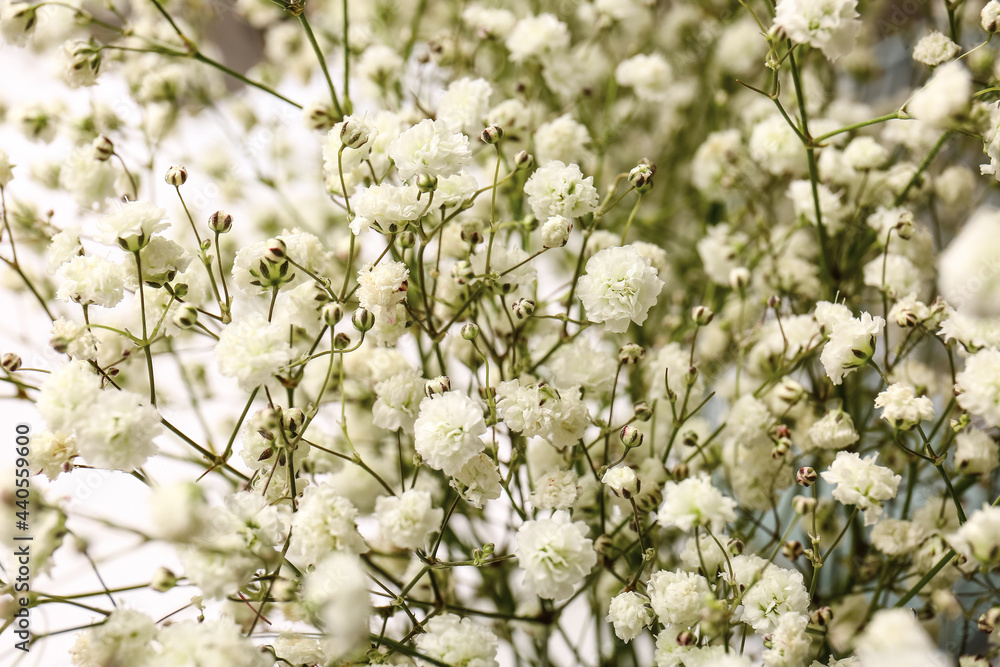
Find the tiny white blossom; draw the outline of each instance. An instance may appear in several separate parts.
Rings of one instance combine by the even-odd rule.
[[[424,655],[456,667],[499,667],[496,659],[498,640],[490,629],[467,618],[462,618],[454,614],[446,613],[434,617],[426,624],[425,632],[417,636],[415,643]]]
[[[714,597],[707,579],[702,575],[688,572],[660,570],[651,574],[647,587],[651,606],[662,624],[666,626],[691,627],[698,623],[706,606]]]
[[[598,194],[593,184],[593,176],[584,177],[578,165],[553,161],[544,164],[530,176],[524,187],[524,191],[535,218],[539,220],[544,220],[557,215],[572,219],[581,217],[596,210],[598,202]]]
[[[460,391],[449,391],[437,396],[424,398],[419,406],[419,414],[414,425],[414,443],[416,450],[428,465],[451,476],[457,475],[464,465],[485,449],[481,436],[487,431],[481,405]]]
[[[652,267],[648,259],[640,257],[633,245],[602,250],[588,260],[585,274],[579,279],[578,290],[589,320],[593,322],[604,323],[610,332],[625,333],[631,321],[641,325],[647,318],[649,309],[655,304],[664,284]]]
[[[660,523],[665,526],[675,526],[684,531],[689,531],[696,526],[706,526],[717,533],[723,529],[726,523],[736,519],[736,502],[714,487],[708,475],[703,472],[679,482],[669,482],[664,490],[664,499],[657,516]]]
[[[961,47],[939,31],[932,31],[921,39],[913,49],[913,57],[914,61],[933,67],[953,59],[961,52]]]
[[[958,404],[965,410],[984,419],[989,426],[1000,426],[1000,383],[996,382],[1000,374],[1000,349],[987,349],[978,352],[967,359],[965,368],[956,375],[956,383],[960,390],[957,397]]]
[[[405,549],[414,549],[425,548],[428,534],[432,531],[439,529],[444,512],[441,508],[433,508],[430,493],[424,490],[410,489],[399,496],[381,496],[376,501],[375,513],[382,535],[395,547]]]
[[[639,636],[643,630],[651,625],[653,620],[653,613],[646,599],[634,591],[624,591],[611,599],[606,620],[612,623],[617,637],[623,641],[628,642]]]
[[[874,354],[878,336],[886,324],[880,316],[873,317],[865,311],[860,318],[853,318],[834,324],[829,341],[825,346],[821,354],[821,360],[828,376],[835,385],[839,385],[845,375],[868,363]]]
[[[776,7],[775,26],[795,42],[808,44],[821,50],[829,60],[836,60],[851,52],[862,25],[857,10],[857,0],[779,0]]]
[[[875,406],[882,409],[882,417],[895,429],[902,431],[911,430],[922,421],[933,419],[933,404],[930,398],[923,396],[917,397],[913,387],[905,383],[896,383],[890,385],[875,398]]]
[[[437,178],[444,178],[458,173],[471,159],[467,136],[453,130],[445,121],[425,119],[401,134],[389,145],[388,154],[394,162],[401,178],[407,180],[416,175],[425,175]]]
[[[871,525],[881,516],[883,509],[883,502],[896,496],[901,477],[893,473],[891,469],[876,464],[877,453],[862,459],[858,453],[839,451],[832,465],[820,475],[827,483],[836,485],[832,494],[837,501],[846,505],[854,505],[864,512],[865,525]]]
[[[586,537],[589,530],[583,522],[572,522],[568,513],[564,511],[556,511],[551,518],[525,522],[517,531],[515,553],[520,568],[524,570],[524,585],[530,592],[546,599],[562,599],[571,596],[576,585],[586,577],[597,562],[592,540]]]

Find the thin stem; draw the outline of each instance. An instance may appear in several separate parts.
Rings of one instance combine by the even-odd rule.
[[[334,109],[338,117],[342,117],[344,113],[339,102],[327,65],[322,49],[318,43],[304,12],[297,15],[297,17],[304,30],[309,41],[316,55],[328,86],[331,99]]]
[[[140,251],[136,250],[133,254],[135,258],[140,299],[140,311],[143,339],[142,345],[146,360],[150,389],[150,401],[152,405],[156,406],[156,398],[155,383],[150,343],[147,333],[146,310],[144,294],[144,286],[142,278],[142,266],[141,262]]]

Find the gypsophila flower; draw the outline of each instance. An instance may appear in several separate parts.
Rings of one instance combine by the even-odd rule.
[[[543,220],[556,215],[571,219],[581,217],[596,210],[598,203],[598,194],[593,185],[593,177],[584,177],[578,165],[552,161],[543,165],[530,176],[524,187],[524,193],[536,219]]]
[[[302,603],[312,616],[316,618],[323,630],[321,645],[328,659],[341,659],[368,646],[369,618],[371,604],[367,587],[368,579],[358,556],[351,553],[335,552],[324,557],[311,572],[307,573],[302,582]]]
[[[865,311],[860,318],[853,318],[839,322],[833,326],[830,337],[821,354],[821,360],[828,376],[835,386],[841,384],[843,377],[858,368],[867,364],[874,354],[877,337],[885,326],[885,320],[878,316],[873,317]]]
[[[498,667],[497,656],[497,638],[487,627],[450,613],[445,613],[432,618],[426,625],[425,632],[417,637],[416,644],[423,654],[435,659],[456,667]]]
[[[714,598],[707,580],[701,575],[688,572],[659,570],[651,575],[647,587],[651,606],[661,623],[666,626],[689,627],[697,624],[707,603]]]
[[[896,519],[883,519],[874,526],[871,533],[872,545],[884,553],[891,556],[900,556],[913,551],[926,536],[926,532],[915,522]]]
[[[463,131],[470,135],[482,129],[489,106],[489,99],[492,93],[492,87],[489,82],[484,79],[462,78],[451,82],[438,103],[437,118],[458,131]]]
[[[696,526],[707,526],[714,532],[720,532],[728,522],[735,520],[736,501],[725,496],[711,484],[711,480],[707,474],[701,473],[680,482],[669,482],[664,489],[664,499],[657,515],[658,521],[665,526],[675,526],[684,531],[689,531]]]
[[[997,32],[1000,21],[1000,3],[996,0],[990,0],[983,8],[980,15],[982,29],[988,33]]]
[[[481,452],[464,464],[451,480],[450,485],[457,490],[465,501],[478,508],[482,508],[487,501],[496,499],[500,497],[502,489],[500,474],[496,466],[487,454]]]
[[[639,489],[639,480],[635,472],[631,467],[625,466],[617,466],[608,470],[603,476],[602,481],[611,490],[621,497],[629,498],[637,494]]]
[[[972,91],[972,75],[960,61],[952,61],[938,67],[928,83],[914,94],[907,105],[907,110],[913,117],[939,127],[943,128],[956,121],[969,108]]]
[[[12,163],[9,155],[4,151],[0,149],[0,187],[5,187],[10,183],[13,178],[13,174],[12,169],[16,166]]]
[[[961,52],[961,47],[939,31],[932,31],[918,42],[913,50],[913,57],[914,61],[933,67],[953,59]]]
[[[485,39],[493,38],[498,39],[503,39],[508,36],[513,29],[517,19],[513,13],[506,9],[485,7],[477,2],[466,6],[462,13],[462,18],[469,26],[477,31],[478,35]]]
[[[597,555],[593,548],[593,541],[585,536],[590,531],[583,522],[572,522],[568,513],[560,510],[555,512],[551,518],[525,522],[517,531],[515,552],[519,568],[524,569],[524,584],[528,591],[546,599],[562,599],[571,596],[576,585],[586,577],[597,562]]]
[[[668,93],[673,77],[672,69],[667,61],[661,54],[640,54],[620,62],[615,71],[615,78],[620,86],[633,88],[637,97],[641,100],[648,101],[661,101],[665,99]]]
[[[865,526],[873,524],[882,514],[884,501],[895,498],[901,478],[888,468],[876,465],[877,453],[862,459],[858,453],[839,451],[832,465],[820,475],[827,483],[836,485],[831,494],[837,501],[846,505],[854,505],[864,513]]]
[[[80,634],[71,650],[74,665],[81,667],[105,667],[110,665],[147,664],[153,656],[154,651],[152,643],[157,634],[157,628],[152,618],[137,610],[125,608],[119,608],[112,611],[101,624]]]
[[[275,373],[289,362],[291,357],[291,350],[289,346],[287,328],[268,321],[263,315],[254,313],[234,320],[222,331],[215,349],[215,355],[220,370],[224,375],[236,378],[244,390],[251,391],[271,380]]]
[[[457,475],[463,466],[483,450],[484,444],[481,437],[486,431],[482,406],[461,391],[448,391],[438,396],[424,398],[419,405],[419,413],[414,425],[414,447],[428,465],[451,476]]]
[[[613,624],[615,634],[620,640],[628,642],[639,636],[645,628],[649,627],[653,621],[653,612],[646,599],[634,591],[624,591],[611,599],[607,615],[605,620]]]
[[[354,218],[350,225],[352,231],[357,235],[373,226],[380,232],[391,233],[401,230],[409,222],[416,220],[427,207],[427,200],[420,201],[421,193],[415,185],[396,186],[388,183],[383,183],[364,188],[352,198]]]
[[[377,398],[372,409],[373,423],[377,426],[390,430],[401,429],[405,432],[412,433],[419,406],[424,397],[423,389],[426,382],[417,370],[408,369],[376,384],[374,388]]]
[[[330,482],[325,482],[318,485],[308,487],[304,493],[292,521],[292,545],[290,552],[307,563],[318,563],[323,556],[331,551],[343,551],[357,553],[367,551],[367,547],[357,530],[355,523],[358,511],[349,500],[339,495],[334,484]]]
[[[580,391],[575,388],[560,391],[549,385],[522,386],[517,379],[500,383],[497,388],[497,408],[504,421],[511,429],[528,437],[540,436],[546,438],[555,446],[560,449],[574,445],[581,438],[588,423],[586,407],[580,398]]]
[[[417,175],[441,178],[457,174],[471,158],[467,136],[455,131],[443,120],[435,121],[425,119],[398,136],[389,146],[388,151],[389,156],[394,162],[401,178],[407,180]]]
[[[159,415],[153,406],[145,405],[141,396],[127,390],[115,391],[100,391],[88,408],[85,417],[75,425],[77,449],[86,461],[95,466],[130,472],[142,466],[148,458],[157,452],[158,448],[153,439],[162,432]]]
[[[575,472],[571,470],[555,470],[538,477],[534,481],[534,489],[530,497],[531,502],[536,508],[544,510],[558,510],[569,509],[576,501],[578,496],[580,480]]]
[[[857,10],[857,0],[779,0],[776,7],[775,26],[795,42],[808,44],[821,50],[828,59],[836,60],[850,53],[862,25]]]
[[[542,165],[552,161],[559,161],[565,163],[581,163],[588,158],[589,152],[585,147],[590,143],[591,139],[586,127],[574,119],[568,113],[541,125],[535,133],[535,156]]]
[[[956,382],[959,389],[957,400],[960,407],[973,414],[982,417],[989,426],[1000,426],[1000,350],[987,349],[978,352],[967,359],[964,369],[956,375]]]
[[[844,449],[852,445],[860,439],[850,414],[839,408],[828,412],[810,427],[806,441],[810,447],[835,450]]]
[[[743,604],[739,620],[750,625],[756,632],[773,632],[779,625],[783,617],[790,614],[796,616],[805,614],[809,608],[809,596],[800,572],[779,567],[758,558],[749,562],[749,571],[744,571],[744,575],[749,575],[749,581],[745,579],[740,583],[747,587],[742,600]],[[738,568],[735,557],[732,564],[734,570]]]
[[[96,305],[110,309],[120,303],[124,296],[125,271],[121,265],[101,257],[80,255],[74,257],[60,266],[55,275],[60,282],[56,298],[85,305]]]
[[[73,433],[65,431],[53,431],[45,430],[33,437],[33,468],[51,480],[55,479],[63,472],[73,468],[72,460],[79,455]]]
[[[536,16],[530,16],[519,20],[507,38],[506,45],[510,52],[511,61],[519,62],[529,58],[541,56],[553,52],[557,53],[566,49],[569,45],[570,39],[567,26],[551,14],[544,13]]]
[[[394,546],[403,549],[413,549],[424,548],[428,534],[432,531],[439,529],[444,512],[441,508],[433,508],[430,493],[422,490],[410,489],[399,496],[379,497],[376,502],[375,513],[382,536]]]
[[[376,265],[368,264],[358,271],[358,289],[357,293],[360,306],[374,312],[380,309],[387,309],[392,308],[406,298],[406,283],[409,271],[404,263],[392,261],[383,261]]]
[[[956,445],[954,460],[956,468],[963,473],[969,475],[987,475],[1000,465],[1000,448],[995,440],[985,431],[973,428],[967,428],[955,437]]]
[[[901,431],[911,430],[921,422],[933,419],[933,404],[930,398],[916,395],[912,386],[905,383],[896,383],[890,385],[875,398],[875,406],[882,409],[881,415],[892,428]]]
[[[145,664],[151,667],[176,667],[180,665],[215,664],[239,664],[248,667],[266,667],[269,663],[268,657],[257,649],[251,641],[242,635],[238,626],[230,619],[217,619],[201,623],[194,621],[182,621],[162,627],[157,636],[157,642],[162,649]]]
[[[762,656],[762,662],[767,667],[797,667],[803,665],[812,647],[812,641],[806,629],[809,624],[809,617],[804,614],[787,613],[781,616],[770,639],[770,646],[766,648]]]
[[[664,283],[660,280],[648,259],[640,257],[632,245],[602,250],[588,260],[585,274],[580,278],[578,286],[580,296],[590,322],[604,323],[610,332],[625,333],[631,321],[641,325],[646,319],[650,308],[655,305]]]
[[[856,650],[860,665],[888,665],[892,666],[915,665],[930,667],[952,664],[952,659],[939,651],[936,643],[921,626],[911,610],[903,608],[899,609],[884,609],[876,612],[857,640]]]
[[[126,251],[133,252],[139,250],[148,243],[152,235],[167,228],[170,224],[165,220],[166,211],[147,201],[136,201],[121,205],[118,209],[102,217],[98,224],[95,240],[106,245],[119,246]]]
[[[984,505],[982,509],[973,512],[957,531],[946,538],[956,552],[965,558],[975,567],[983,567],[987,572],[1000,563],[1000,508]]]

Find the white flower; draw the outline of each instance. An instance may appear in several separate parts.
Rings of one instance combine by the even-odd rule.
[[[708,582],[702,575],[688,572],[659,570],[651,575],[647,587],[651,606],[662,624],[666,626],[691,627],[698,623],[703,612],[714,597]]]
[[[958,404],[965,410],[984,419],[989,426],[1000,426],[1000,349],[987,349],[978,352],[967,359],[963,370],[956,375],[956,381],[960,391],[957,397]]]
[[[49,429],[55,431],[72,431],[85,417],[101,389],[100,379],[85,361],[77,360],[64,365],[46,376],[41,385],[36,405],[40,415]]]
[[[793,129],[781,115],[775,114],[755,125],[749,139],[749,148],[751,157],[762,165],[769,173],[779,176],[786,174],[796,175],[805,173],[807,166],[806,155],[801,141]]]
[[[471,135],[485,127],[484,122],[489,105],[489,99],[492,93],[492,87],[489,82],[481,78],[474,79],[466,77],[450,83],[438,103],[437,119],[452,127],[457,131],[464,131]]]
[[[997,32],[1000,21],[1000,1],[996,0],[990,0],[981,11],[980,17],[981,19],[981,25],[986,32],[990,33]]]
[[[884,319],[877,316],[873,318],[869,313],[865,312],[858,318],[853,318],[834,324],[829,341],[825,346],[821,354],[821,360],[828,376],[835,385],[839,385],[845,375],[868,363],[874,354],[878,335],[880,334],[885,325]]]
[[[642,258],[632,245],[605,249],[592,256],[586,264],[586,273],[579,279],[578,290],[589,320],[593,322],[604,323],[610,332],[625,333],[631,321],[641,325],[646,319],[650,308],[654,305],[664,284],[647,258]]]
[[[372,409],[373,423],[377,426],[390,430],[401,429],[405,432],[412,433],[419,405],[424,396],[424,379],[417,370],[409,369],[379,382],[375,386],[376,400]]]
[[[653,613],[645,598],[633,591],[624,591],[611,599],[607,616],[605,620],[613,624],[616,636],[623,641],[628,642],[639,636],[643,630],[651,625],[653,620]]]
[[[812,646],[812,640],[806,629],[809,624],[809,617],[804,614],[787,613],[781,616],[771,637],[770,645],[764,652],[762,656],[763,664],[767,667],[801,667],[806,660]]]
[[[107,308],[111,308],[120,303],[124,296],[125,271],[122,266],[101,257],[79,255],[62,264],[55,275],[60,282],[56,298],[86,305],[95,305]]]
[[[959,433],[956,437],[957,446],[954,459],[956,468],[964,474],[971,475],[978,474],[983,475],[988,474],[1000,465],[1000,453],[997,442],[984,431],[969,427]]]
[[[669,482],[664,489],[664,499],[657,516],[659,523],[665,526],[674,526],[686,532],[697,526],[707,526],[714,532],[719,533],[727,523],[736,519],[736,502],[714,487],[708,475],[703,472],[679,482]]]
[[[205,526],[209,523],[208,508],[203,488],[194,482],[180,482],[156,487],[153,491],[150,504],[152,521],[155,527],[154,534],[161,539],[180,542],[187,542],[199,536]]]
[[[462,13],[462,19],[477,32],[480,37],[486,39],[490,38],[503,39],[507,37],[513,29],[517,19],[513,13],[507,9],[486,7],[477,3],[466,6]]]
[[[779,0],[776,7],[775,26],[795,42],[808,44],[821,50],[829,60],[836,60],[852,51],[858,34],[862,26],[857,9],[858,0]]]
[[[573,222],[564,217],[560,216],[552,216],[541,226],[541,237],[543,248],[558,248],[566,245],[573,227]]]
[[[842,304],[825,301],[818,301],[815,308],[814,317],[823,330],[828,334],[832,332],[833,328],[838,322],[849,320],[852,316],[852,312],[846,305]]]
[[[419,414],[414,425],[414,445],[417,452],[430,467],[441,470],[447,475],[454,476],[472,459],[484,449],[484,444],[480,436],[487,432],[481,405],[458,390],[446,392],[436,397],[425,397],[419,405]]]
[[[927,535],[921,526],[915,522],[896,519],[883,519],[874,526],[871,533],[871,541],[873,546],[887,555],[894,556],[904,555],[914,550]]]
[[[425,548],[428,534],[439,529],[444,513],[442,509],[433,507],[430,493],[423,490],[409,489],[399,496],[383,496],[376,499],[375,516],[379,524],[381,533],[393,546],[403,549],[414,549]]]
[[[517,531],[515,552],[519,567],[525,571],[524,583],[529,592],[547,599],[562,599],[571,596],[575,586],[586,577],[597,562],[592,540],[586,537],[589,530],[583,522],[571,522],[570,515],[564,511],[556,511],[551,518],[525,522]]]
[[[853,168],[857,170],[870,170],[882,167],[890,157],[888,150],[871,137],[861,136],[852,140],[843,151],[843,159]]]
[[[855,651],[861,667],[877,666],[898,667],[938,667],[952,664],[952,659],[938,650],[936,643],[921,626],[910,608],[884,609],[877,611],[856,641]]]
[[[774,632],[785,615],[805,615],[810,607],[809,595],[805,587],[802,574],[795,570],[788,570],[765,562],[762,558],[751,562],[751,567],[756,569],[751,574],[752,579],[758,577],[755,583],[749,583],[743,596],[743,604],[739,620],[748,624],[756,631],[761,633]],[[733,569],[738,568],[734,558]],[[768,565],[761,570],[760,564]]]
[[[598,194],[593,185],[593,177],[584,177],[578,165],[574,164],[567,165],[559,161],[553,161],[543,165],[533,173],[524,186],[524,191],[536,220],[544,220],[556,215],[572,219],[581,217],[596,210],[598,202]]]
[[[146,665],[153,657],[154,653],[152,644],[157,634],[157,628],[152,618],[137,610],[125,608],[119,608],[112,611],[100,625],[78,634],[71,651],[74,665],[81,667],[104,667],[116,665]]]
[[[620,465],[606,471],[601,481],[610,489],[618,495],[625,498],[629,498],[637,494],[639,489],[639,480],[634,469],[628,466]]]
[[[439,178],[451,176],[460,172],[471,158],[467,136],[454,130],[446,121],[425,119],[406,130],[389,145],[388,152],[389,156],[394,162],[401,178],[407,180],[416,175],[423,175]]]
[[[106,245],[116,245],[129,252],[133,252],[145,246],[153,234],[167,228],[170,224],[165,220],[166,211],[147,201],[136,201],[123,204],[116,210],[102,217],[98,224],[97,232],[94,236],[95,240]]]
[[[714,578],[726,567],[730,557],[729,551],[724,548],[730,538],[724,534],[710,535],[706,533],[700,533],[697,539],[693,536],[687,539],[678,556],[684,567],[691,571],[702,571],[707,572],[710,578]]]
[[[350,222],[350,228],[357,235],[374,225],[381,233],[391,233],[401,230],[409,222],[416,220],[427,207],[427,194],[422,195],[415,185],[396,186],[388,183],[384,183],[363,188],[350,199],[355,218]]]
[[[941,128],[949,126],[969,108],[972,91],[972,76],[960,61],[952,61],[937,68],[928,83],[914,94],[906,106],[908,113],[915,118]]]
[[[580,480],[575,472],[571,470],[553,470],[533,480],[534,489],[530,497],[531,502],[536,508],[544,510],[561,510],[571,508],[577,499]]]
[[[243,317],[235,319],[223,329],[215,348],[215,354],[219,369],[222,374],[237,379],[241,388],[246,391],[252,391],[261,385],[270,381],[276,372],[289,363],[291,356],[287,328],[266,320],[263,314],[253,313]]]
[[[373,84],[370,88],[372,93],[379,95],[382,91],[389,90],[399,78],[405,64],[402,58],[395,49],[383,44],[374,44],[366,49],[357,61],[357,75],[360,79],[369,81]]]
[[[844,449],[852,445],[860,439],[850,414],[845,412],[841,409],[836,409],[828,412],[819,420],[809,427],[807,442],[813,448],[836,450]]]
[[[823,223],[831,233],[836,233],[842,228],[845,211],[840,194],[836,194],[825,185],[821,183],[817,186],[817,191]],[[792,202],[793,207],[796,217],[807,219],[813,226],[817,224],[815,201],[812,191],[812,186],[809,180],[796,180],[789,184],[787,195]]]
[[[27,2],[7,2],[0,9],[0,34],[6,43],[16,46],[22,46],[27,43],[29,37],[38,23],[37,6]]]
[[[984,504],[983,508],[972,513],[964,524],[955,532],[948,536],[947,540],[956,551],[974,565],[978,564],[988,570],[1000,563],[1000,507],[994,507]]]
[[[570,41],[568,27],[551,14],[544,13],[536,16],[529,16],[518,21],[506,40],[506,45],[510,53],[511,60],[517,62],[555,52],[561,52],[568,48]]]
[[[429,657],[456,667],[499,667],[496,659],[498,640],[490,629],[467,618],[462,618],[454,614],[446,613],[434,617],[426,624],[425,632],[416,637],[415,642],[421,653]]]
[[[160,652],[151,656],[145,664],[149,667],[178,667],[182,665],[237,664],[247,667],[268,667],[274,662],[242,634],[239,627],[229,618],[201,622],[183,621],[164,626],[156,636],[157,643],[162,647]]]
[[[579,441],[588,424],[586,406],[581,399],[579,389],[574,387],[561,391],[547,385],[521,385],[519,379],[499,383],[497,390],[497,408],[501,417],[510,429],[527,437],[539,436],[548,439],[558,450],[573,446]]]
[[[66,431],[54,431],[46,430],[33,436],[32,447],[32,469],[36,470],[51,480],[55,479],[63,472],[73,469],[72,461],[78,454],[74,435]]]
[[[101,51],[93,43],[77,40],[64,42],[62,49],[62,56],[64,60],[63,78],[71,88],[95,86],[102,64]]]
[[[409,273],[408,268],[402,262],[390,261],[383,261],[376,265],[367,264],[358,271],[358,289],[357,294],[360,306],[374,312],[384,308],[391,308],[406,298],[406,284]]]
[[[465,464],[456,474],[449,484],[458,491],[464,500],[476,507],[481,509],[488,500],[496,500],[501,494],[502,489],[499,471],[489,456],[484,453],[480,452]]]
[[[708,276],[712,281],[722,285],[728,284],[731,272],[738,267],[737,261],[740,253],[748,241],[747,235],[741,232],[731,230],[728,223],[723,223],[709,227],[704,237],[697,242],[697,250],[705,271]]]
[[[953,59],[961,52],[961,47],[939,31],[932,31],[921,39],[913,49],[913,61],[933,67]]]
[[[317,485],[306,488],[299,503],[297,512],[293,515],[292,522],[291,553],[309,564],[319,562],[324,555],[332,551],[341,551],[359,553],[367,551],[367,546],[358,531],[355,522],[358,511],[350,501],[340,495],[336,486],[332,481],[326,481]]]
[[[882,417],[894,429],[902,431],[911,430],[921,422],[933,419],[933,404],[930,398],[924,396],[918,397],[912,386],[906,383],[896,383],[890,385],[875,398],[875,406],[882,409]]]
[[[545,376],[554,382],[557,378],[562,385],[579,386],[589,395],[609,393],[617,368],[617,361],[613,355],[602,350],[594,349],[593,344],[583,336],[577,336],[569,343],[559,347],[544,367]]]
[[[855,505],[864,512],[865,525],[871,525],[881,516],[883,509],[883,502],[896,496],[901,477],[894,474],[891,469],[876,464],[877,453],[862,459],[858,453],[839,451],[832,465],[820,475],[827,483],[836,485],[832,493],[835,500],[846,505]]]
[[[938,282],[942,295],[952,307],[966,315],[995,316],[1000,315],[1000,245],[1000,211],[986,206],[978,209],[965,223],[958,234],[938,257]]]
[[[589,158],[589,152],[585,147],[590,143],[591,139],[587,128],[568,114],[563,115],[540,126],[535,133],[535,157],[541,165],[553,161],[559,161],[565,163],[579,163]]]
[[[640,54],[621,62],[615,70],[615,76],[619,85],[633,88],[637,97],[641,100],[648,101],[664,101],[668,96],[670,87],[673,77],[672,69],[666,59],[659,53],[652,54]]]
[[[900,254],[890,253],[869,261],[863,268],[863,284],[885,291],[890,298],[915,292],[921,289],[923,276],[921,270],[908,258]]]
[[[157,452],[158,448],[152,439],[162,432],[159,415],[155,407],[143,404],[143,398],[128,390],[104,390],[99,393],[88,407],[86,414],[76,426],[76,442],[78,450],[89,463],[96,466],[130,472],[143,465],[148,458]]]
[[[316,566],[314,570],[306,574],[302,583],[302,601],[323,631],[321,644],[328,660],[337,660],[368,646],[371,603],[368,591],[368,579],[359,557],[352,553],[335,552],[324,557]]]

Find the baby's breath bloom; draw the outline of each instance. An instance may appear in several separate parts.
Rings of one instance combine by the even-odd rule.
[[[515,553],[519,567],[524,570],[524,585],[530,592],[546,599],[562,599],[571,596],[575,586],[586,577],[597,562],[597,555],[593,548],[593,541],[585,536],[590,531],[583,522],[571,522],[570,515],[564,511],[556,511],[551,518],[525,522],[517,531]]]
[[[447,664],[459,667],[499,667],[496,659],[498,640],[490,629],[467,618],[462,618],[454,614],[446,613],[430,619],[425,628],[425,632],[417,636],[415,643],[423,654]]]
[[[147,201],[136,201],[121,205],[118,209],[102,217],[98,224],[95,240],[106,245],[119,246],[130,252],[138,250],[148,243],[153,234],[167,228],[170,224],[165,220],[166,211]]]
[[[109,665],[146,664],[152,659],[154,654],[152,643],[157,634],[157,628],[152,618],[137,610],[125,608],[117,608],[101,624],[77,635],[76,641],[71,650],[74,665],[81,667],[103,667]]]
[[[588,260],[585,274],[579,279],[578,290],[589,320],[593,322],[604,323],[610,332],[625,333],[631,321],[641,325],[647,318],[649,309],[655,304],[664,284],[648,259],[640,257],[633,245],[603,249]]]
[[[1000,366],[1000,350],[988,349],[978,352],[967,359],[965,368],[955,376],[960,393],[957,398],[958,403],[964,410],[981,417],[991,426],[1000,426]]]
[[[912,429],[922,421],[933,419],[933,404],[930,398],[923,396],[917,396],[912,386],[905,383],[896,383],[890,385],[875,398],[875,406],[882,409],[882,417],[895,429],[903,431]]]
[[[836,485],[831,495],[838,501],[846,505],[854,505],[864,512],[865,525],[871,525],[881,516],[883,509],[883,502],[896,496],[901,477],[893,473],[891,469],[876,464],[877,453],[862,459],[858,453],[839,451],[832,465],[820,475],[827,483]]]
[[[61,265],[55,274],[60,283],[56,298],[85,305],[96,305],[110,309],[120,303],[124,296],[125,269],[121,265],[101,257],[78,255]]]
[[[419,405],[419,414],[414,425],[414,447],[428,465],[451,476],[457,475],[463,466],[483,450],[484,444],[481,437],[486,431],[482,406],[461,391],[448,391],[436,397],[425,397]]]
[[[388,540],[394,547],[405,549],[414,549],[425,548],[428,534],[432,531],[439,529],[444,513],[442,509],[433,507],[430,493],[424,490],[410,489],[399,496],[383,496],[376,499],[375,516],[378,521],[382,536]]]
[[[596,210],[598,202],[598,194],[593,185],[593,177],[584,177],[578,165],[552,161],[543,165],[531,175],[524,187],[524,191],[535,218],[539,220],[544,220],[557,215],[572,219],[581,217]]]
[[[471,157],[468,144],[468,137],[454,130],[443,120],[434,121],[429,119],[424,119],[401,134],[389,145],[388,152],[389,156],[394,162],[401,178],[407,180],[417,175],[423,175],[439,178],[451,176],[458,173],[467,164]]]
[[[709,476],[704,472],[679,482],[669,482],[664,490],[664,499],[657,516],[661,526],[675,526],[684,531],[689,531],[696,526],[707,526],[714,532],[719,533],[727,522],[735,520],[736,502],[714,487]]]
[[[973,428],[967,428],[956,436],[955,466],[958,470],[967,475],[982,474],[988,474],[1000,465],[1000,448],[995,440],[985,431]]]
[[[651,575],[647,587],[650,599],[650,605],[662,624],[669,627],[674,626],[682,628],[696,625],[700,619],[703,610],[714,597],[708,582],[703,575],[688,572],[660,570]]]
[[[215,354],[219,369],[223,375],[236,378],[244,391],[251,391],[271,380],[275,373],[290,361],[291,354],[287,329],[273,322],[268,322],[263,315],[255,313],[234,320],[223,330],[215,347]]]
[[[860,318],[853,318],[836,323],[833,327],[830,337],[821,354],[821,359],[828,376],[835,385],[841,384],[843,377],[858,368],[868,363],[875,351],[877,337],[885,326],[885,320],[879,316],[873,317],[865,311]]]
[[[982,509],[974,512],[969,516],[967,521],[955,532],[948,536],[948,541],[956,551],[974,565],[982,566],[988,570],[1000,563],[1000,508],[985,505]]]
[[[613,597],[610,603],[606,620],[612,623],[616,635],[620,640],[628,642],[639,636],[645,628],[651,626],[653,619],[653,613],[646,599],[634,591],[625,591]]]
[[[557,53],[568,48],[570,41],[568,27],[551,14],[544,13],[536,16],[529,16],[518,21],[507,38],[506,45],[510,52],[512,61],[517,62],[551,53]]]
[[[821,50],[829,60],[836,60],[850,53],[862,26],[857,9],[857,0],[779,0],[776,7],[775,26],[795,42],[808,44]]]
[[[327,481],[318,485],[308,487],[299,502],[298,511],[293,515],[292,524],[291,553],[306,563],[315,563],[320,561],[324,555],[332,551],[342,551],[356,553],[367,551],[367,546],[357,530],[355,523],[358,511],[351,502],[338,494],[337,489],[332,482]]]
[[[961,52],[961,47],[939,31],[932,31],[921,39],[913,49],[913,57],[914,61],[933,67],[953,59]]]

